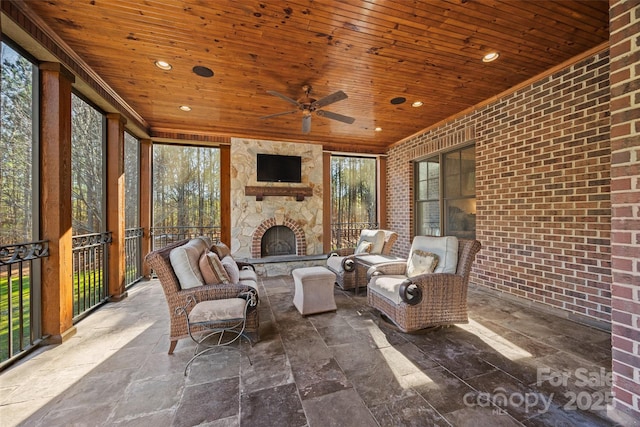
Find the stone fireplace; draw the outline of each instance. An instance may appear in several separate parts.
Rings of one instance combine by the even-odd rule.
[[[231,250],[234,257],[250,259],[268,258],[275,256],[306,256],[321,255],[323,251],[323,154],[321,145],[279,142],[238,138],[232,138],[231,145]],[[256,168],[258,153],[301,156],[302,183],[266,183],[257,181]],[[256,195],[247,189],[259,187],[264,190],[263,194]]]

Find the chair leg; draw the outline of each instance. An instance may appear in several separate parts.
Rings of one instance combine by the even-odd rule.
[[[173,354],[174,351],[177,344],[177,340],[171,340],[169,349],[168,354]]]
[[[197,339],[190,333],[191,338],[196,344],[192,358],[188,361],[185,367],[184,374],[186,376],[192,362],[198,357],[213,350],[217,350],[223,348],[234,350],[236,350],[241,354],[245,354],[251,366],[252,364],[251,356],[242,349],[242,338],[245,338],[249,343],[251,348],[253,344],[251,340],[244,331],[244,320],[242,323],[242,329],[238,330],[234,328],[229,328],[215,329],[209,332],[205,332],[203,337]],[[217,335],[219,335],[216,344],[206,344],[206,341]],[[234,337],[228,341],[224,341],[224,333],[230,334]],[[238,347],[236,348],[228,346],[238,340]]]

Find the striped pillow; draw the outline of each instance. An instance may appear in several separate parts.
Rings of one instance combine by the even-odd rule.
[[[205,252],[201,257],[199,261],[199,266],[206,285],[215,284],[227,284],[231,283],[228,275],[218,256],[213,252]]]

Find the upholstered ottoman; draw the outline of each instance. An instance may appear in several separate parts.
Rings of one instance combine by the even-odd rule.
[[[295,287],[294,292],[293,304],[302,315],[306,315],[331,311],[335,311],[337,308],[334,297],[334,286],[336,275],[325,267],[317,266],[294,269],[292,272]]]

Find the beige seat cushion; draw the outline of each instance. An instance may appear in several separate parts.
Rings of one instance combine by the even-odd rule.
[[[239,270],[239,279],[240,281],[247,280],[257,281],[257,276],[254,270],[253,270],[249,268],[247,268]]]
[[[226,320],[243,319],[245,311],[246,300],[241,298],[228,298],[230,299],[210,300],[199,302],[192,310],[189,314],[189,321],[192,323],[207,322],[213,322]]]
[[[399,291],[400,285],[408,278],[403,275],[380,275],[378,276],[373,276],[368,285],[368,292],[375,292],[397,305],[401,302],[401,299]]]
[[[341,272],[342,270],[342,263],[345,258],[344,256],[331,256],[327,258],[327,268],[334,272]]]

